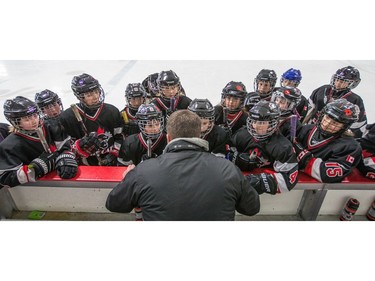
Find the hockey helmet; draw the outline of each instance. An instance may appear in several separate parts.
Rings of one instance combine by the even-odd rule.
[[[138,109],[136,116],[137,122],[141,132],[146,138],[154,139],[158,138],[161,134],[164,128],[164,117],[162,113],[159,109],[158,107],[153,104],[142,104]],[[146,132],[146,125],[149,125],[154,123],[155,121],[160,124],[160,129],[156,132]]]
[[[89,109],[96,109],[100,107],[104,101],[105,95],[104,91],[101,86],[97,79],[96,79],[90,75],[85,73],[82,74],[77,76],[74,76],[71,83],[71,87],[75,95],[80,101],[83,106]],[[99,92],[99,101],[97,104],[88,106],[84,101],[85,92],[86,93],[94,91],[94,90],[98,90]]]
[[[341,80],[348,83],[348,85],[346,89],[353,89],[358,86],[361,80],[359,71],[355,68],[351,66],[348,66],[337,70],[335,74],[333,75],[332,76],[330,83],[334,90],[344,90],[342,89],[336,89],[335,84],[336,80]]]
[[[281,112],[281,116],[288,115],[292,113],[300,102],[301,102],[301,93],[299,89],[298,88],[290,87],[280,87],[275,90],[272,94],[271,101],[276,103],[279,107]],[[279,103],[286,103],[287,108],[283,109],[282,109]]]
[[[294,83],[294,87],[298,87],[302,79],[301,71],[297,69],[291,68],[287,70],[287,71],[283,73],[281,78],[280,81],[280,85],[283,86],[284,86],[283,84],[285,80],[291,81]]]
[[[63,110],[63,106],[61,100],[57,94],[52,91],[51,91],[47,89],[35,94],[35,101],[38,106],[41,110],[42,117],[45,118],[52,118],[50,119],[56,118],[60,115]],[[53,106],[55,105],[58,104],[60,109],[59,111],[54,110],[56,111],[50,112],[53,113],[47,116],[43,111],[43,110]]]

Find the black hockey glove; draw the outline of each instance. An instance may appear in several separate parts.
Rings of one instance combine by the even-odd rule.
[[[240,153],[237,158],[235,164],[243,171],[250,171],[256,168],[258,168],[258,161],[256,157],[255,158],[251,158],[249,154],[250,153]]]
[[[301,144],[297,141],[296,140],[293,142],[293,146],[295,150],[300,170],[304,170],[304,169],[311,158],[313,158],[313,154],[309,151],[303,148]]]
[[[222,124],[220,124],[219,127],[221,127],[226,133],[228,138],[231,138],[232,134],[232,130],[230,126]]]
[[[56,170],[58,175],[63,179],[68,179],[72,178],[76,176],[78,169],[78,165],[75,156],[72,152],[66,151],[58,156],[56,160]]]
[[[140,130],[138,124],[134,121],[130,120],[129,123],[125,124],[123,128],[123,132],[124,136],[130,136],[130,135],[139,133]]]
[[[29,166],[29,168],[33,168],[35,172],[35,178],[39,178],[54,170],[55,168],[55,160],[57,156],[55,153],[51,153],[43,152],[39,157],[32,160]]]
[[[78,154],[86,158],[93,154],[101,148],[101,143],[96,132],[90,132],[89,135],[85,136],[82,138],[77,140],[74,145]]]
[[[118,149],[112,148],[109,153],[102,158],[102,166],[117,166],[118,162],[117,160],[119,155],[119,151],[117,150]]]
[[[145,161],[146,160],[153,158],[156,158],[157,156],[157,154],[153,153],[152,153],[150,158],[147,154],[143,154],[141,158],[141,162]]]
[[[251,186],[258,192],[258,194],[268,193],[274,195],[277,193],[277,183],[275,179],[271,174],[262,173],[256,175],[250,174],[246,176],[247,180],[249,181]]]

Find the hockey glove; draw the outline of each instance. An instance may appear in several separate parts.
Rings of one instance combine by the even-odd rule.
[[[147,154],[143,154],[141,158],[141,162],[145,161],[146,160],[153,158],[156,158],[157,156],[157,154],[153,153],[152,153],[150,158]]]
[[[219,127],[221,127],[226,133],[228,138],[231,138],[232,134],[232,130],[230,126],[222,124],[220,124]]]
[[[96,132],[90,132],[89,135],[82,137],[84,138],[79,139],[75,142],[74,146],[77,152],[77,153],[86,158],[93,154],[101,148],[101,143]]]
[[[123,128],[123,132],[124,136],[130,136],[130,135],[139,133],[140,131],[139,127],[137,123],[133,121],[129,121],[129,123],[125,124]]]
[[[66,151],[58,156],[56,160],[56,170],[58,175],[63,179],[68,179],[72,178],[76,176],[78,169],[78,165],[75,156],[72,152]]]
[[[104,166],[117,166],[117,161],[119,153],[118,149],[112,148],[109,153],[105,155],[102,159],[101,165],[102,164]]]
[[[258,192],[258,194],[268,193],[274,196],[277,192],[277,183],[275,179],[271,174],[262,173],[256,175],[250,174],[246,176],[247,180],[249,181],[251,186]]]
[[[29,168],[33,168],[35,172],[35,178],[39,178],[54,170],[55,168],[55,160],[57,155],[55,153],[51,153],[43,152],[39,157],[32,160],[29,166]]]
[[[293,146],[295,150],[300,170],[304,170],[304,169],[311,158],[313,158],[313,154],[309,151],[303,148],[301,144],[297,141],[296,140],[293,142]]]
[[[240,153],[237,158],[235,163],[241,170],[242,171],[250,171],[258,167],[259,162],[258,164],[257,158],[252,158],[251,160],[249,153]]]
[[[229,147],[229,150],[226,155],[226,159],[227,159],[233,163],[234,164],[235,164],[238,156],[238,152],[236,147]]]

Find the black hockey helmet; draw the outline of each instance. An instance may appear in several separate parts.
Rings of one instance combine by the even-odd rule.
[[[180,79],[174,71],[170,70],[166,71],[161,71],[158,76],[157,79],[157,85],[159,89],[159,90],[164,86],[173,86],[177,85],[180,86]]]
[[[244,101],[244,106],[246,111],[249,111],[254,105],[260,101],[260,96],[258,92],[251,92],[247,94]]]
[[[156,139],[160,136],[164,128],[164,117],[162,113],[159,109],[158,107],[153,104],[149,103],[151,104],[143,104],[139,107],[137,112],[136,115],[137,122],[141,132],[146,138]],[[149,133],[145,131],[145,126],[150,123],[154,120],[160,122],[160,130],[156,133]]]
[[[130,103],[130,99],[133,98],[139,97],[143,98],[143,102],[141,103],[144,103],[147,97],[147,93],[142,84],[140,83],[129,83],[126,88],[125,93],[126,100],[129,107],[135,110],[137,110],[137,108],[133,108]]]
[[[276,105],[278,101],[286,101],[287,103],[287,108],[283,110],[283,109],[280,108],[281,114],[281,116],[288,115],[292,113],[297,106],[301,101],[301,93],[299,89],[298,88],[290,87],[279,87],[273,92],[271,97],[271,101],[276,103]]]
[[[159,91],[157,83],[157,79],[159,75],[159,73],[154,73],[152,74],[151,74],[143,80],[142,84],[144,87],[147,93],[152,97],[154,97],[158,95],[159,93]]]
[[[294,87],[298,87],[302,79],[301,71],[298,69],[290,68],[282,74],[282,76],[280,80],[280,85],[283,86],[283,82],[286,80],[291,81],[294,83]]]
[[[269,138],[277,129],[279,121],[280,114],[280,110],[274,102],[264,101],[266,100],[261,100],[250,109],[248,118],[247,119],[247,130],[255,139],[259,141],[263,141]],[[263,121],[268,122],[268,130],[264,133],[258,133],[254,127],[254,123],[260,122],[258,121]]]
[[[350,102],[345,99],[337,99],[327,104],[322,110],[319,115],[317,123],[317,127],[320,131],[320,132],[326,136],[336,135],[340,135],[348,129],[353,123],[358,121],[360,111],[358,106]],[[324,114],[331,118],[335,121],[345,125],[340,131],[333,134],[323,130],[321,124]]]
[[[336,90],[335,87],[335,81],[338,80],[342,80],[349,83],[349,84],[346,89],[353,89],[358,86],[361,80],[359,71],[355,68],[351,66],[349,66],[338,69],[331,79],[330,85]]]
[[[215,113],[214,108],[210,101],[207,99],[195,99],[189,104],[188,109],[189,110],[195,113],[202,119],[207,119],[211,122],[209,127],[206,131],[202,132],[201,133],[201,138],[205,137],[206,135],[210,133],[213,127],[215,118]]]
[[[24,130],[20,125],[20,118],[30,116],[36,114],[40,117],[40,110],[36,103],[32,101],[27,98],[20,96],[18,96],[13,99],[9,99],[5,101],[3,108],[5,117],[9,121],[11,125],[19,131],[28,134],[36,132],[34,131],[28,131]],[[41,124],[39,120],[39,125]]]
[[[75,95],[80,101],[82,105],[90,109],[94,109],[99,108],[104,101],[105,95],[103,90],[100,84],[97,79],[96,79],[90,75],[85,73],[82,74],[77,76],[74,76],[71,83],[71,87]],[[85,102],[84,101],[84,94],[96,90],[96,88],[99,92],[99,103],[95,105],[91,106],[87,106]]]
[[[63,106],[60,98],[57,94],[50,90],[46,89],[42,91],[35,94],[35,101],[38,106],[41,110],[41,114],[42,114],[44,118],[57,118],[63,110]],[[60,112],[58,114],[57,111],[55,116],[46,116],[43,112],[43,108],[57,104],[58,104],[60,108]]]
[[[276,84],[277,78],[277,76],[275,71],[270,69],[262,69],[255,78],[254,81],[254,90],[255,92],[259,92],[258,87],[258,83],[261,81],[265,82],[269,82],[271,87],[269,92],[267,93],[260,93],[261,98],[265,98],[271,95],[271,93]]]

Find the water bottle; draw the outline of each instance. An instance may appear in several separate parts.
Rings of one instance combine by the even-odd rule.
[[[357,210],[358,210],[360,203],[357,199],[351,198],[349,198],[344,207],[339,218],[342,221],[352,221],[352,219]]]
[[[375,221],[375,202],[374,200],[368,211],[366,215],[367,219],[371,221]]]

